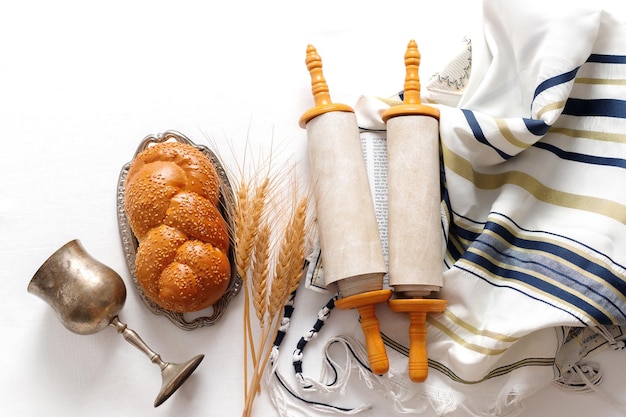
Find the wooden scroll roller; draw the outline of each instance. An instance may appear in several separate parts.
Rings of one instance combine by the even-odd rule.
[[[358,127],[353,109],[346,105],[332,103],[327,85],[323,75],[321,59],[314,47],[310,44],[307,49],[306,64],[311,76],[315,107],[304,113],[300,120],[300,126],[307,130],[311,177],[316,205],[316,211],[326,284],[337,282],[342,297],[334,304],[341,309],[357,309],[361,318],[361,326],[364,332],[371,370],[377,374],[385,373],[390,366],[380,332],[379,323],[375,313],[375,305],[390,300],[392,290],[383,290],[383,279],[386,269]]]
[[[409,377],[416,382],[423,382],[428,376],[428,360],[426,346],[426,313],[441,312],[446,308],[446,301],[427,297],[433,292],[438,292],[443,285],[442,268],[442,245],[440,211],[439,124],[439,109],[421,104],[419,74],[420,56],[416,42],[411,40],[405,55],[406,74],[403,104],[391,107],[382,116],[387,125],[388,191],[388,245],[389,281],[396,295],[388,304],[394,312],[408,313],[410,321]]]

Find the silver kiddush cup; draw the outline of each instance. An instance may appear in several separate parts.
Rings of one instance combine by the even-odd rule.
[[[59,249],[47,259],[34,275],[29,284],[27,290],[45,301],[52,307],[59,319],[67,329],[74,333],[85,335],[94,334],[109,326],[113,327],[131,344],[141,351],[161,368],[162,385],[153,406],[158,407],[173,394],[187,379],[194,371],[203,359],[205,355],[198,355],[184,363],[170,363],[162,361],[160,355],[151,350],[136,333],[119,320],[118,315],[122,309],[126,298],[126,287],[120,276],[113,270],[88,254],[79,240],[72,240]]]

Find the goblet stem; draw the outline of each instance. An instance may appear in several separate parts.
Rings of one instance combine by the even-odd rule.
[[[118,316],[114,316],[109,325],[115,328],[118,333],[122,334],[125,340],[142,352],[154,363],[158,365],[163,370],[167,365],[161,358],[159,354],[150,349],[149,347],[134,330],[128,328],[126,324],[120,321]]]
[[[174,393],[187,379],[192,374],[203,359],[205,355],[198,355],[183,364],[164,362],[158,353],[154,352],[139,336],[134,330],[128,328],[127,325],[119,320],[118,316],[114,316],[109,325],[115,328],[130,344],[134,346],[146,355],[151,361],[159,366],[161,370],[162,382],[161,389],[154,402],[154,407],[158,407]]]

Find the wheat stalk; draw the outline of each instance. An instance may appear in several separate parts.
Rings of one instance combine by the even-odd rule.
[[[279,311],[284,305],[289,295],[298,286],[305,255],[307,199],[303,197],[292,211],[289,221],[285,224],[274,267],[274,273],[271,280],[270,292],[268,297],[267,314],[263,321],[261,336],[259,341],[255,368],[253,374],[245,404],[243,416],[248,417],[251,413],[255,394],[259,388],[261,379],[271,353],[271,346],[269,342],[275,338],[279,328],[280,322]]]
[[[280,324],[279,311],[299,283],[304,262],[305,245],[308,226],[306,219],[307,198],[302,199],[296,204],[298,192],[297,187],[281,187],[296,184],[296,179],[284,174],[296,171],[291,168],[271,175],[262,176],[262,172],[271,173],[273,151],[268,159],[261,158],[252,163],[253,176],[247,175],[246,155],[238,173],[232,172],[234,178],[239,177],[234,186],[236,190],[231,209],[233,224],[232,237],[236,271],[243,281],[244,301],[243,315],[244,351],[244,417],[251,416],[253,402],[260,388],[260,383],[271,353],[271,348]],[[251,303],[254,309],[260,328],[256,345],[251,323]],[[251,356],[254,368],[250,380],[248,361]],[[249,148],[246,142],[246,154]],[[290,220],[285,222],[285,216]]]
[[[245,406],[243,412],[244,417],[250,416],[255,398],[260,389],[261,381],[272,351],[272,342],[276,337],[281,322],[279,313],[285,304],[288,297],[297,287],[301,276],[303,266],[307,228],[307,198],[298,201],[297,182],[285,175],[260,175],[258,168],[252,178],[241,178],[237,192],[237,206],[234,212],[235,237],[234,242],[237,259],[237,271],[243,277],[244,303],[244,398]],[[251,311],[253,308],[259,325],[260,332],[252,332]],[[251,357],[253,365],[253,372],[249,375],[248,361]]]
[[[235,264],[237,271],[243,282],[244,301],[243,330],[244,340],[252,340],[251,329],[249,318],[248,270],[251,263],[251,257],[256,229],[250,227],[248,222],[250,217],[250,203],[248,194],[248,183],[242,178],[236,191],[237,200],[234,209],[234,234]],[[253,344],[246,342],[244,345],[244,397],[247,397],[248,353],[248,345],[252,350],[252,357],[256,356],[254,352]]]

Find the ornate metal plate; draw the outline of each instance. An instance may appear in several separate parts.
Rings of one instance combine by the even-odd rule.
[[[243,284],[241,277],[236,273],[235,262],[235,256],[232,241],[230,247],[228,256],[231,264],[231,277],[229,285],[224,295],[211,307],[196,313],[177,313],[164,309],[147,298],[136,278],[135,259],[138,246],[138,242],[129,225],[124,208],[125,182],[130,166],[130,162],[123,166],[119,178],[117,192],[117,210],[119,230],[127,264],[136,287],[148,308],[155,314],[165,316],[176,325],[185,330],[191,330],[215,324],[224,313],[231,299],[239,293]],[[173,140],[194,146],[206,155],[216,169],[220,180],[220,192],[219,209],[230,229],[234,231],[231,211],[234,200],[233,192],[226,172],[217,156],[208,147],[201,145],[197,145],[181,133],[170,130],[160,134],[146,136],[143,140],[135,153],[135,156],[152,144]]]

